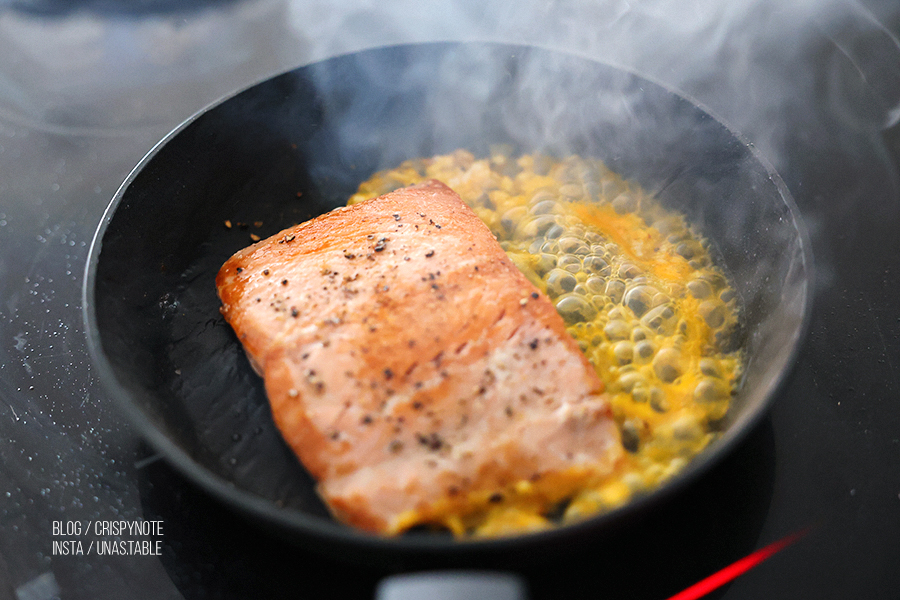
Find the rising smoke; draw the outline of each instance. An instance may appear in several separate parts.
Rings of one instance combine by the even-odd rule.
[[[785,125],[823,116],[810,114],[812,98],[827,92],[832,99],[827,117],[841,127],[872,129],[888,126],[900,118],[900,43],[879,21],[879,13],[851,0],[743,0],[736,2],[713,0],[588,1],[543,0],[486,2],[426,2],[405,0],[389,3],[363,2],[337,6],[327,3],[292,2],[289,19],[296,32],[305,32],[314,22],[316,31],[311,48],[311,60],[378,46],[439,40],[470,41],[494,41],[541,46],[593,58],[635,71],[696,99],[748,137],[777,167],[781,162]]]

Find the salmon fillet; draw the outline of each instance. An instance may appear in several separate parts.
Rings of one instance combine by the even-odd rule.
[[[458,523],[473,512],[497,509],[518,494],[555,503],[589,481],[610,473],[623,451],[599,377],[566,330],[553,305],[517,270],[486,226],[448,187],[434,180],[347,207],[340,208],[240,250],[221,267],[216,282],[224,317],[236,333],[255,369],[262,375],[275,423],[291,448],[318,483],[318,491],[337,519],[371,532],[394,534],[422,522]]]

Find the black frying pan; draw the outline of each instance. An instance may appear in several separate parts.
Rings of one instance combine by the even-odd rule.
[[[317,549],[380,560],[481,558],[492,553],[567,546],[640,517],[692,481],[733,448],[767,408],[793,358],[807,321],[812,258],[792,201],[782,182],[742,139],[691,101],[631,73],[589,60],[535,48],[484,44],[430,44],[383,48],[346,55],[294,70],[252,87],[198,114],[173,132],[141,161],[115,196],[96,233],[88,261],[83,304],[89,344],[101,380],[147,439],[174,465],[203,488],[278,533]],[[381,539],[334,523],[315,493],[313,482],[284,444],[271,419],[261,380],[254,374],[234,334],[220,316],[213,278],[221,264],[256,235],[264,237],[342,204],[374,170],[393,166],[405,159],[466,148],[481,156],[495,143],[511,144],[517,153],[577,154],[602,158],[609,167],[656,193],[664,203],[685,213],[712,242],[745,305],[741,342],[749,354],[744,384],[723,424],[723,434],[674,481],[614,512],[556,530],[496,540],[458,541],[439,534],[418,531],[396,539]]]

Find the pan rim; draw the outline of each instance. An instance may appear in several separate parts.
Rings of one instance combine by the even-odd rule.
[[[810,239],[800,211],[781,176],[755,146],[705,105],[665,84],[631,69],[581,54],[538,45],[523,45],[498,42],[429,42],[372,47],[326,58],[264,77],[207,105],[183,121],[153,145],[129,173],[108,204],[95,231],[89,248],[82,285],[82,318],[89,352],[102,386],[140,435],[179,472],[210,495],[262,523],[302,535],[305,540],[343,546],[350,545],[365,552],[380,552],[408,554],[435,552],[457,556],[542,546],[580,534],[587,534],[627,522],[648,506],[672,497],[689,486],[727,455],[763,420],[791,374],[809,329],[813,311],[814,263]],[[692,460],[683,471],[648,494],[634,498],[623,506],[578,522],[545,530],[495,538],[455,539],[433,535],[385,537],[370,534],[293,509],[279,508],[272,502],[234,484],[203,466],[151,422],[122,383],[104,352],[95,310],[97,274],[103,248],[103,238],[128,189],[148,164],[179,134],[203,116],[236,96],[265,83],[320,62],[337,60],[354,55],[393,48],[438,47],[471,47],[477,45],[520,51],[538,50],[572,57],[611,68],[652,84],[685,101],[711,118],[746,149],[772,182],[788,211],[799,249],[799,268],[804,276],[799,292],[800,322],[789,339],[790,348],[773,378],[769,381],[761,403],[738,421]]]

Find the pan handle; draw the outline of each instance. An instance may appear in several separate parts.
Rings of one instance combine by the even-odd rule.
[[[433,571],[391,576],[381,581],[377,587],[375,600],[527,600],[528,596],[525,584],[519,577],[510,573],[482,571]]]

